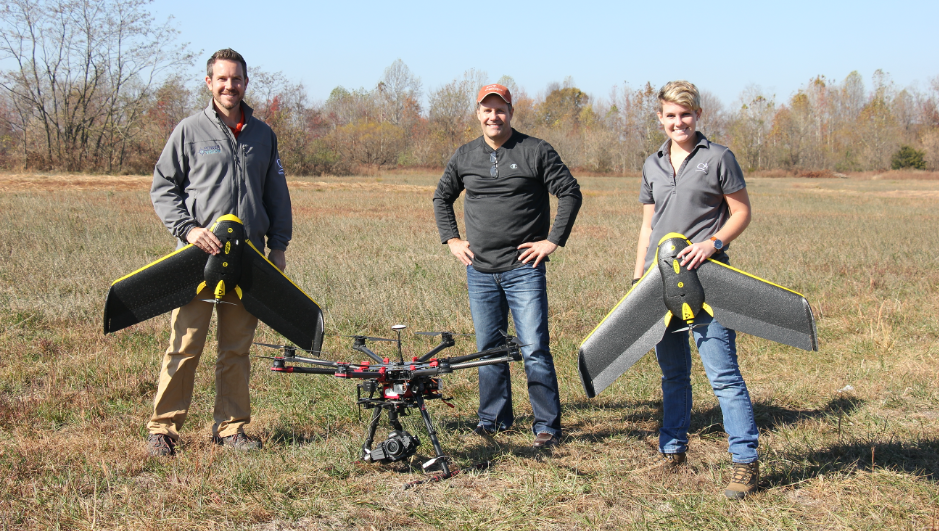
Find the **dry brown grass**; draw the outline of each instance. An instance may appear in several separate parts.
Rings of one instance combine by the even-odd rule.
[[[490,444],[473,436],[476,382],[469,370],[444,378],[457,409],[431,404],[444,446],[461,466],[488,460],[491,468],[407,491],[401,485],[420,476],[418,470],[366,465],[355,460],[365,427],[352,405],[353,385],[330,378],[274,375],[259,361],[251,374],[254,419],[248,430],[265,438],[266,449],[254,455],[230,454],[208,443],[214,375],[211,344],[198,371],[193,411],[184,430],[182,454],[171,460],[146,459],[143,438],[168,327],[166,316],[104,338],[100,332],[101,304],[110,281],[172,249],[172,241],[149,207],[147,177],[0,175],[0,528],[112,528],[405,529],[418,527],[473,529],[670,528],[733,529],[939,529],[939,395],[936,372],[939,355],[939,260],[930,246],[939,218],[935,208],[939,183],[929,180],[752,178],[749,187],[755,208],[754,223],[732,250],[734,265],[805,293],[816,311],[822,351],[811,354],[743,335],[740,340],[741,365],[755,403],[765,475],[761,492],[743,504],[722,499],[729,463],[718,408],[699,364],[695,366],[690,466],[673,477],[648,468],[654,457],[661,403],[657,364],[648,356],[595,400],[585,400],[576,371],[576,347],[628,287],[639,219],[636,178],[584,177],[585,204],[568,246],[554,255],[549,270],[552,345],[559,371],[566,426],[565,443],[550,457],[529,450],[531,413],[524,396],[524,376],[514,367],[518,428]],[[386,334],[391,323],[406,322],[412,330],[471,331],[463,271],[437,241],[430,198],[437,175],[408,175],[291,179],[296,225],[286,271],[327,309],[327,349],[335,359],[352,357],[344,333]],[[429,348],[430,341],[414,336],[405,345],[409,352]],[[418,435],[423,431],[411,416],[405,422]],[[471,352],[471,340],[452,350]],[[265,328],[258,339],[278,340]]]

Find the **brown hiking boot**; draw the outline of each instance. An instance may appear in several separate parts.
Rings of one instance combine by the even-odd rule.
[[[550,449],[556,447],[560,442],[560,438],[552,433],[542,432],[536,436],[531,447],[538,449]]]
[[[213,441],[217,444],[229,448],[245,451],[258,450],[262,448],[262,444],[259,439],[248,436],[242,432],[239,432],[233,435],[225,437],[214,436]]]
[[[152,433],[148,435],[147,442],[147,451],[149,456],[155,457],[174,456],[176,443],[172,438],[164,434],[154,434]]]
[[[725,491],[725,496],[732,499],[743,499],[750,494],[756,491],[759,481],[759,462],[754,462],[749,464],[737,463],[733,463],[733,472],[731,480]]]
[[[673,471],[686,463],[686,452],[680,452],[678,453],[660,453],[659,458],[665,471]]]

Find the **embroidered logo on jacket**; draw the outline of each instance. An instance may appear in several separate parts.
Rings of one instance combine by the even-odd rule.
[[[212,146],[205,147],[200,149],[198,153],[201,155],[217,154],[221,152],[220,146],[216,145]]]
[[[283,175],[285,174],[284,169],[279,158],[275,160],[278,171],[278,174]]]
[[[513,170],[518,168],[518,165],[514,163],[510,165],[510,169],[514,169]]]

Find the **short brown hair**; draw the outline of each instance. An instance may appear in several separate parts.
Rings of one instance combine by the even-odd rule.
[[[241,54],[230,48],[226,48],[217,51],[211,56],[207,62],[207,75],[210,79],[213,75],[213,66],[217,60],[226,60],[238,62],[241,64],[243,70],[243,74],[246,79],[248,78],[247,67],[245,60]]]
[[[689,108],[693,111],[698,111],[701,109],[699,92],[696,86],[688,81],[679,80],[677,81],[671,81],[661,88],[658,94],[658,112],[661,113],[663,109],[663,103],[667,102],[681,105]]]

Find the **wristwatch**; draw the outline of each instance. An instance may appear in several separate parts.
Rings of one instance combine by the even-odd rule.
[[[716,251],[718,252],[722,251],[724,247],[724,243],[719,239],[713,236],[710,239],[713,243]]]

